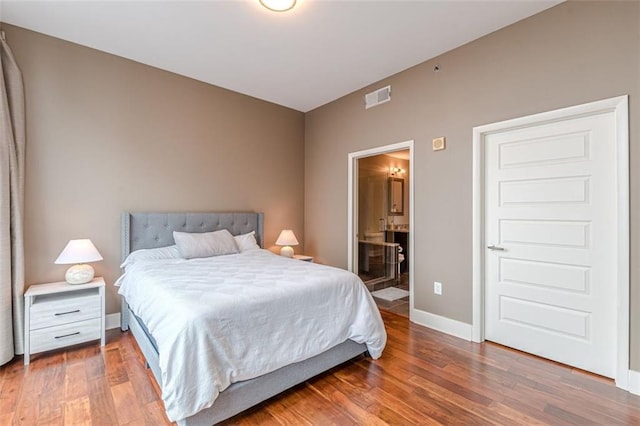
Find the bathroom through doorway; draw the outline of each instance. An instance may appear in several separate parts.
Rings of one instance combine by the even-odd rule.
[[[371,293],[380,308],[409,317],[412,309],[411,299],[412,255],[412,181],[411,159],[413,142],[412,141],[363,152],[350,154],[350,188],[352,192],[350,196],[350,269],[360,277]]]

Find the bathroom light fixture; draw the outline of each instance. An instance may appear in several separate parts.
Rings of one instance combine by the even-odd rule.
[[[298,0],[259,0],[262,5],[266,8],[272,11],[279,12],[284,12],[290,10],[294,8]]]
[[[298,245],[299,243],[294,234],[292,230],[283,230],[280,234],[275,244],[278,245],[283,246],[280,252],[281,256],[293,258],[294,254],[294,249],[290,246],[294,245]]]
[[[391,167],[390,166],[389,171],[390,176],[395,176],[398,174],[403,172],[403,169],[396,167]]]
[[[54,263],[57,264],[75,264],[66,271],[65,278],[68,284],[82,284],[91,281],[94,277],[94,268],[86,263],[104,260],[90,239],[77,239],[75,240],[70,240],[58,257]]]

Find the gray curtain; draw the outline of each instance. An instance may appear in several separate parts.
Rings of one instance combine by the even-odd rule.
[[[24,93],[22,75],[3,36],[0,40],[0,66],[2,73],[0,84],[0,366],[9,361],[17,354],[22,354],[24,350],[24,267],[23,226],[25,155],[25,120]]]

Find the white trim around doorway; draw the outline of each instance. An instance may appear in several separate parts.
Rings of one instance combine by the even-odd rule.
[[[475,343],[484,341],[484,231],[484,141],[487,134],[519,127],[524,127],[545,122],[551,122],[572,117],[591,115],[606,112],[614,112],[616,118],[617,180],[616,184],[618,217],[617,221],[618,233],[617,258],[617,359],[615,383],[617,387],[628,390],[630,374],[629,365],[629,332],[630,328],[629,299],[629,139],[628,95],[599,101],[477,127],[473,128],[473,220],[473,308],[472,339]]]
[[[353,272],[357,253],[354,249],[357,243],[356,232],[354,224],[357,223],[358,213],[356,200],[358,195],[357,188],[357,159],[393,152],[401,150],[409,149],[409,162],[410,166],[409,181],[409,255],[408,260],[409,266],[410,320],[414,321],[416,314],[414,300],[414,273],[415,263],[414,234],[415,230],[414,223],[415,216],[414,211],[414,178],[415,174],[414,169],[414,141],[411,140],[369,149],[348,154],[348,264],[348,270]]]

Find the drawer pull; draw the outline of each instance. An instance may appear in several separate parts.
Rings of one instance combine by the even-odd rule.
[[[75,310],[61,313],[56,313],[53,315],[58,316],[65,315],[75,313],[81,312],[80,311],[79,309]]]
[[[68,337],[76,335],[78,335],[80,334],[79,330],[78,332],[68,334],[60,336],[56,336],[53,338],[57,339],[64,338],[64,337]]]

